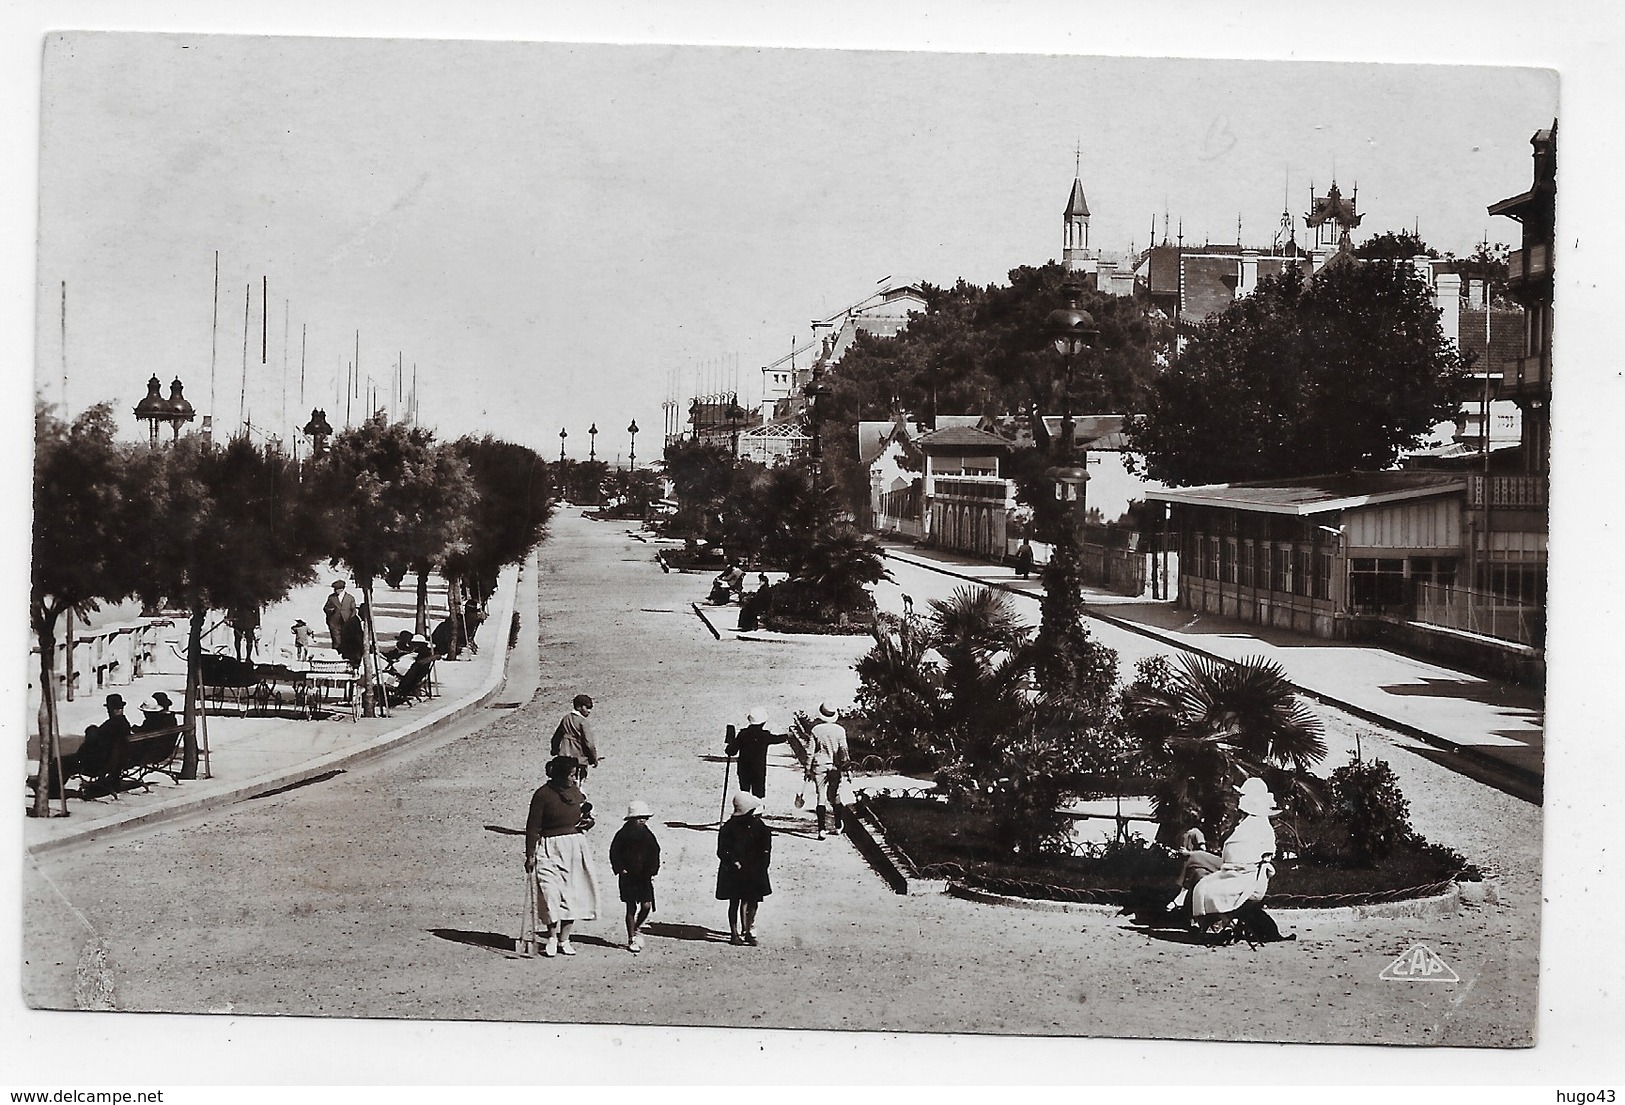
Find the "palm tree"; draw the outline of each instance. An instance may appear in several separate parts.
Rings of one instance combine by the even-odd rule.
[[[1124,715],[1141,742],[1142,754],[1162,775],[1153,795],[1161,835],[1170,839],[1197,823],[1214,838],[1235,804],[1233,787],[1248,775],[1269,776],[1274,787],[1293,786],[1308,794],[1299,777],[1325,757],[1327,751],[1320,719],[1303,704],[1279,663],[1257,656],[1232,664],[1188,653],[1164,679],[1133,683],[1124,694]]]
[[[825,617],[844,616],[873,608],[873,599],[867,589],[870,585],[892,578],[885,566],[880,544],[876,539],[849,526],[835,526],[820,531],[804,551],[795,570],[795,576],[810,586]]]

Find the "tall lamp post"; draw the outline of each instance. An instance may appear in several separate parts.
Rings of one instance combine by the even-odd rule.
[[[559,460],[562,466],[565,460],[565,440],[568,435],[566,428],[561,428],[559,435],[561,443]]]
[[[630,422],[628,428],[628,432],[630,436],[629,462],[628,466],[630,470],[635,470],[636,466],[635,459],[635,442],[636,434],[640,431],[635,419]]]
[[[310,420],[301,432],[311,438],[313,443],[313,456],[318,458],[324,455],[327,441],[334,433],[323,409],[313,409]]]
[[[595,442],[598,431],[594,420],[588,429],[590,441],[589,452],[589,462],[595,461]]]
[[[170,398],[168,402],[170,409],[168,420],[172,428],[172,440],[177,441],[182,426],[193,421],[195,417],[195,408],[183,395],[183,385],[177,376],[172,382]]]
[[[134,413],[138,420],[148,422],[150,431],[149,446],[155,449],[158,443],[159,423],[169,421],[171,413],[170,406],[161,394],[161,383],[155,373],[149,380],[147,386],[147,395],[134,407]]]
[[[739,434],[746,417],[744,410],[738,406],[736,401],[728,406],[726,413],[726,421],[731,433],[731,442],[733,459],[736,463],[739,458]]]
[[[831,389],[823,383],[817,372],[804,388],[803,393],[808,402],[808,415],[811,432],[811,455],[813,471],[815,476],[819,473],[821,465],[821,424],[823,417],[823,402],[831,393]]]
[[[1057,465],[1046,472],[1053,484],[1057,498],[1061,500],[1067,513],[1081,519],[1086,512],[1086,486],[1088,475],[1085,467],[1074,462],[1074,423],[1071,404],[1072,380],[1076,359],[1093,344],[1099,332],[1093,317],[1079,306],[1080,287],[1070,282],[1062,288],[1067,305],[1051,312],[1046,319],[1045,332],[1064,359],[1064,380],[1062,398],[1062,441]]]

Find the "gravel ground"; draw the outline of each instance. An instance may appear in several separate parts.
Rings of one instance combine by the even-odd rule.
[[[704,591],[703,576],[659,573],[650,548],[615,527],[568,517],[556,521],[541,582],[542,690],[530,705],[446,746],[181,824],[25,863],[23,995],[37,1008],[517,1021],[1511,1047],[1532,1043],[1538,1005],[1542,811],[1449,772],[1363,722],[1327,713],[1332,767],[1350,757],[1358,733],[1366,755],[1390,760],[1410,800],[1414,827],[1500,873],[1500,902],[1439,919],[1292,923],[1298,942],[1212,950],[1137,931],[1116,917],[1026,911],[938,897],[893,896],[845,840],[813,840],[810,818],[791,807],[797,774],[787,752],[769,761],[769,820],[777,830],[773,894],[761,908],[762,948],[728,946],[725,905],[712,897],[723,727],[763,704],[782,728],[792,710],[850,698],[864,638],[823,637],[771,642],[715,641],[687,605]],[[599,920],[582,925],[574,960],[524,960],[505,950],[520,921],[522,841],[502,830],[520,829],[554,722],[581,689],[593,694],[604,762],[586,785],[603,818],[591,837],[607,889]],[[665,854],[648,951],[628,955],[604,855],[619,812],[633,796],[650,800]],[[1420,940],[1460,974],[1460,984],[1393,983],[1377,977],[1394,957]],[[893,568],[917,601],[951,581]]]

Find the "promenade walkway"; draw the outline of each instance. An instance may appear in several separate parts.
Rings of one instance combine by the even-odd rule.
[[[1324,702],[1423,741],[1443,751],[1444,763],[1455,757],[1492,769],[1522,784],[1523,796],[1539,801],[1544,775],[1544,702],[1539,690],[1487,679],[1369,645],[1314,638],[1187,610],[1168,602],[1151,602],[1085,587],[1084,594],[1091,618],[1173,646],[1230,661],[1262,656],[1278,662],[1301,691]],[[1033,601],[1029,611],[1035,620],[1043,586],[1037,577],[1021,580],[1009,566],[988,564],[941,550],[892,545],[885,552],[894,561],[999,589]]]
[[[481,650],[435,665],[438,696],[428,702],[394,708],[389,716],[300,718],[285,704],[280,712],[253,710],[241,717],[231,710],[208,716],[208,774],[200,756],[199,778],[177,782],[159,773],[148,776],[150,786],[122,792],[115,798],[80,799],[70,781],[67,817],[27,818],[23,834],[26,849],[37,854],[223,806],[347,768],[433,733],[497,700],[527,700],[535,687],[536,651],[534,627],[537,586],[533,560],[523,573],[513,567],[504,571],[488,607],[488,622],[475,636]],[[73,703],[61,703],[65,753],[77,748],[87,725],[105,718],[105,695],[116,691],[125,699],[132,722],[139,722],[138,704],[157,690],[168,692],[178,707],[184,698],[184,666],[175,658],[139,679],[77,695]],[[327,582],[301,589],[266,611],[262,619],[262,663],[280,660],[271,627],[285,632],[297,616],[318,627],[317,645],[327,642],[319,626]],[[416,600],[413,586],[394,591],[380,584],[374,593],[374,617],[381,642],[410,626]],[[513,655],[513,683],[504,686],[509,661],[508,631],[516,609],[523,623]],[[445,587],[432,586],[430,623],[446,616]],[[37,739],[31,737],[28,775],[37,774]],[[62,802],[51,802],[53,814]]]

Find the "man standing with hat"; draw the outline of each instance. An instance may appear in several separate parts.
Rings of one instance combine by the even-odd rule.
[[[725,751],[727,755],[738,757],[738,779],[740,789],[765,799],[765,774],[768,749],[771,745],[788,743],[788,736],[770,733],[766,728],[766,710],[759,708],[747,714],[747,725],[727,740]]]
[[[324,614],[331,641],[331,647],[349,659],[354,655],[353,663],[359,660],[361,651],[355,640],[357,634],[349,627],[358,617],[356,601],[347,590],[345,581],[341,579],[333,581],[332,591],[324,605]]]
[[[838,834],[842,831],[844,810],[840,798],[840,783],[850,766],[846,730],[836,720],[838,713],[829,703],[823,703],[819,711],[820,719],[813,727],[811,733],[812,744],[808,751],[806,778],[814,786],[817,811],[818,839],[825,840],[826,806],[833,807],[833,829]]]

